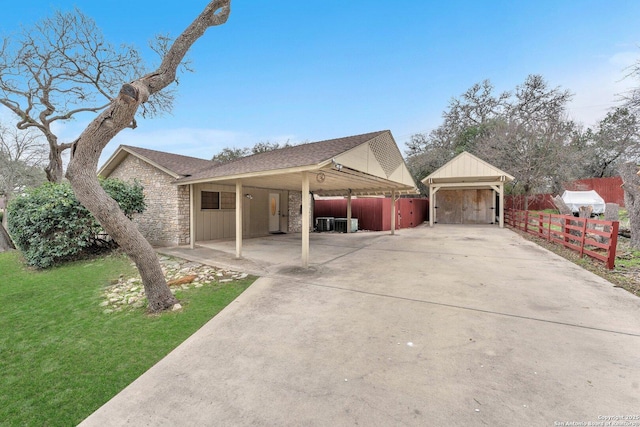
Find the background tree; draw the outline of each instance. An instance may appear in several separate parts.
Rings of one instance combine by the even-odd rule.
[[[281,143],[268,141],[259,142],[254,145],[251,149],[251,154],[257,154],[274,150],[289,147],[293,145],[287,140],[285,143]]]
[[[45,163],[47,155],[46,144],[41,140],[41,136],[32,131],[20,131],[14,128],[8,128],[0,123],[0,196],[5,195],[7,202],[16,191],[21,191],[26,188],[36,186],[45,181],[45,177],[41,167]]]
[[[535,192],[557,192],[562,183],[568,179],[571,174],[572,151],[571,140],[575,124],[566,118],[566,107],[571,98],[570,92],[559,88],[550,88],[547,82],[540,75],[529,75],[523,84],[517,87],[503,114],[492,120],[476,144],[475,153],[484,160],[512,174],[515,178],[515,187],[523,194],[527,196]]]
[[[630,90],[625,93],[619,95],[619,98],[623,101],[625,106],[632,110],[637,111],[640,109],[640,85]],[[634,64],[626,68],[626,73],[625,78],[630,78],[640,82],[640,59],[637,59]]]
[[[247,148],[225,147],[218,153],[213,156],[211,160],[217,163],[224,163],[240,158],[247,156],[249,153],[249,149]]]
[[[407,163],[416,179],[420,180],[463,151],[467,151],[515,176],[515,190],[528,195],[537,190],[555,189],[572,173],[567,165],[571,164],[575,151],[572,145],[575,125],[565,118],[566,106],[571,97],[570,92],[556,88],[551,88],[540,75],[529,75],[523,84],[510,91],[494,94],[494,88],[488,80],[475,84],[458,98],[451,101],[448,108],[443,114],[443,123],[429,134],[415,134],[407,145]]]
[[[613,109],[601,120],[593,130],[589,128],[582,133],[579,144],[584,167],[581,173],[582,177],[594,177],[599,178],[604,177],[617,176],[619,167],[623,164],[630,161],[637,162],[640,157],[640,123],[636,114],[631,108],[624,106]]]
[[[453,98],[449,103],[448,109],[443,112],[443,123],[428,134],[420,133],[412,135],[406,149],[407,164],[414,177],[418,182],[463,151],[474,152],[477,141],[486,133],[488,123],[504,111],[506,101],[510,95],[508,91],[495,96],[493,92],[494,88],[488,79],[473,85],[458,98]]]
[[[256,154],[292,146],[288,141],[284,143],[266,141],[256,143],[253,147],[238,148],[234,147],[226,147],[212,157],[212,161],[219,163],[225,163],[229,161],[238,159],[249,155]]]
[[[35,129],[44,136],[49,146],[49,161],[45,171],[49,181],[58,182],[63,178],[63,166],[62,153],[72,146],[72,141],[61,142],[53,129],[54,123],[71,120],[87,113],[96,113],[105,109],[113,100],[121,84],[143,74],[143,63],[137,50],[133,47],[124,45],[117,48],[106,42],[95,22],[77,9],[72,13],[56,12],[53,17],[47,18],[28,28],[24,28],[18,33],[4,39],[0,44],[0,104],[14,113],[17,128],[21,130]],[[166,91],[149,104],[143,113],[153,115],[171,108],[173,98],[171,91]],[[158,38],[154,48],[161,54],[164,50],[166,39]],[[135,119],[128,125],[135,128]]]
[[[631,246],[636,249],[640,249],[640,178],[638,175],[639,168],[635,162],[628,162],[619,166],[619,172],[623,181],[623,185],[625,204],[629,217],[631,234],[630,239]]]
[[[177,303],[166,282],[157,256],[154,250],[141,234],[134,223],[126,217],[115,202],[100,185],[96,174],[99,158],[104,148],[120,131],[133,125],[139,108],[153,96],[175,82],[177,71],[192,45],[202,36],[209,27],[223,24],[227,21],[230,11],[230,0],[214,0],[207,5],[203,11],[177,38],[166,52],[158,69],[123,85],[118,94],[109,104],[88,126],[73,144],[70,161],[66,174],[78,199],[93,215],[100,223],[104,229],[134,261],[141,275],[149,305],[149,311],[156,312],[167,309]]]

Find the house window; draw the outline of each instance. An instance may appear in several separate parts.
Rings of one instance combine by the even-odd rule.
[[[235,209],[236,200],[235,196],[237,195],[233,192],[221,192],[220,195],[220,201],[221,209]]]
[[[220,192],[201,191],[201,207],[203,210],[218,209],[220,208]]]
[[[235,204],[236,196],[234,192],[223,192],[201,191],[201,210],[206,210],[235,209]]]

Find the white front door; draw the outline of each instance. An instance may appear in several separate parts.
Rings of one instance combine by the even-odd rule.
[[[269,232],[280,232],[280,193],[269,193]]]

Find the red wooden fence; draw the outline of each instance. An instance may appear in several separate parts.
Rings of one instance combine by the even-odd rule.
[[[391,230],[391,198],[354,198],[352,202],[352,218],[358,218],[358,228],[362,230],[379,231]],[[428,199],[422,198],[400,198],[396,203],[396,229],[415,227],[428,220]],[[346,218],[347,208],[347,199],[322,199],[314,201],[314,218],[323,217]]]
[[[527,196],[527,204],[525,205],[525,195],[510,195],[505,197],[505,209],[524,210],[526,208],[529,210],[535,210],[556,209],[556,208],[553,202],[553,194],[537,194],[533,195]]]
[[[617,244],[619,221],[606,221],[576,217],[569,215],[561,215],[510,209],[505,211],[505,224],[546,240],[560,244],[579,253],[581,258],[586,255],[604,262],[609,270],[614,268]]]
[[[615,203],[624,208],[624,191],[622,188],[622,178],[618,176],[617,177],[597,178],[593,178],[578,180],[565,185],[565,190],[576,191],[595,190],[605,201],[607,203]]]
[[[604,199],[605,203],[616,203],[621,207],[625,207],[624,200],[624,191],[622,188],[622,179],[619,177],[595,178],[583,179],[564,184],[564,189],[572,191],[581,191],[594,190]],[[527,206],[528,210],[534,210],[557,209],[552,201],[554,194],[538,194],[527,196],[528,205]],[[523,195],[509,195],[505,197],[505,209],[525,210],[525,199]]]

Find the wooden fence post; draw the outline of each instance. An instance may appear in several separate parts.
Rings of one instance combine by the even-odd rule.
[[[587,218],[581,218],[583,219],[583,223],[581,232],[580,247],[580,257],[583,258],[584,253],[584,249],[586,237],[587,224],[588,220]]]
[[[612,221],[611,231],[611,235],[609,239],[609,244],[607,264],[607,268],[610,270],[614,269],[615,264],[616,250],[617,246],[617,242],[619,227],[619,221]]]

